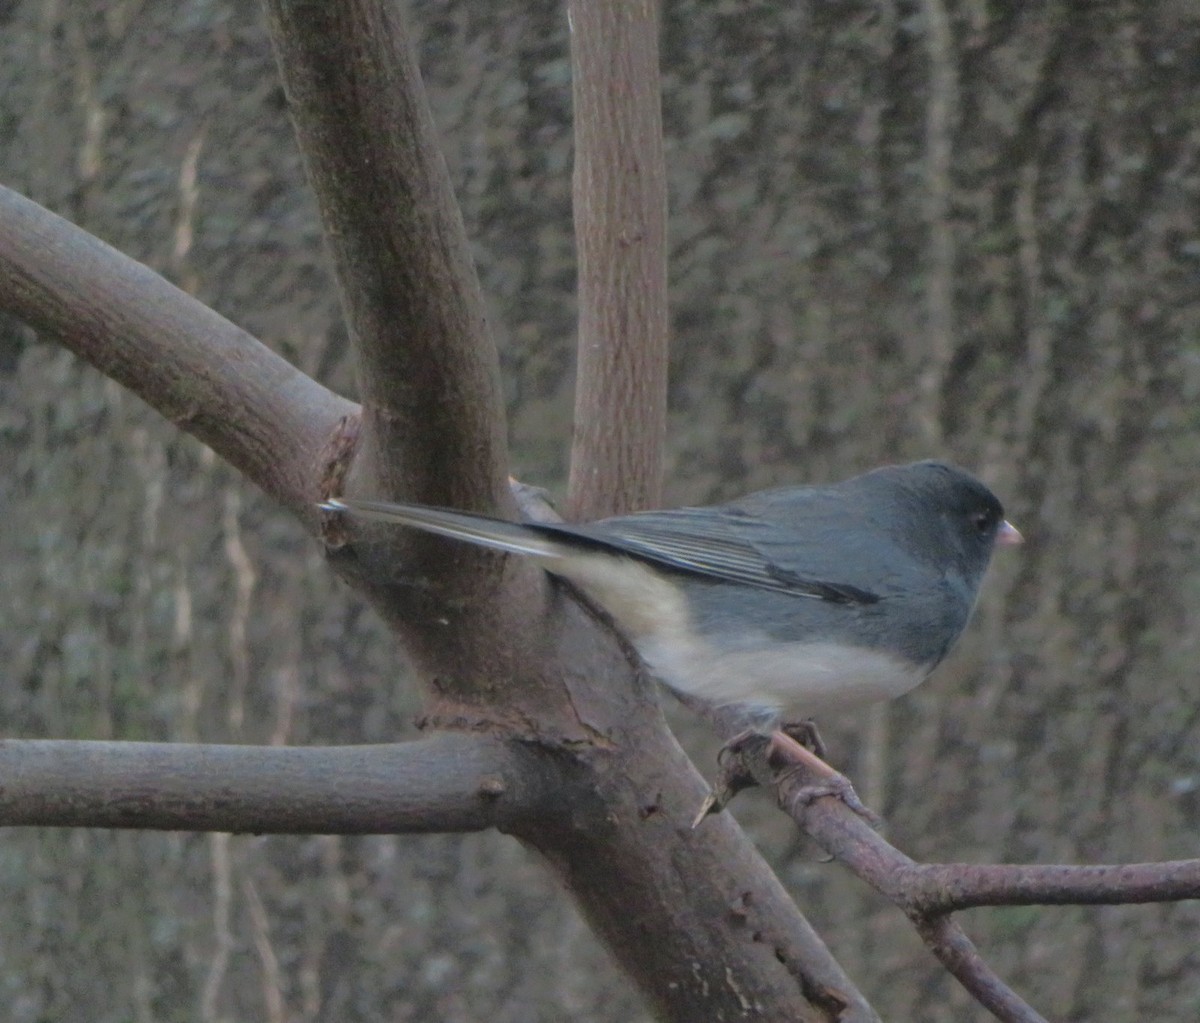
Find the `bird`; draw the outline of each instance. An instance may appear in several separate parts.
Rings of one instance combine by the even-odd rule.
[[[763,732],[900,696],[922,682],[943,659],[966,627],[995,547],[1023,542],[995,494],[965,470],[938,460],[881,467],[834,484],[788,486],[756,492],[722,504],[633,513],[584,523],[518,523],[454,509],[340,497],[322,502],[321,509],[396,524],[534,559],[546,571],[570,581],[610,616],[653,674],[684,703],[710,718],[724,739],[746,731]]]

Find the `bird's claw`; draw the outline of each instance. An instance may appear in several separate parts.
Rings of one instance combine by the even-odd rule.
[[[714,785],[704,800],[692,824],[692,828],[697,827],[707,815],[721,812],[738,793],[759,783],[747,768],[742,756],[753,742],[769,743],[769,737],[751,730],[747,730],[734,737],[718,753],[718,776]]]
[[[794,806],[807,806],[826,795],[836,798],[878,830],[883,820],[862,802],[848,779],[828,765],[811,746],[816,745],[823,751],[824,745],[811,720],[788,726],[768,735],[750,730],[738,734],[724,746],[718,755],[719,773],[715,785],[703,802],[692,824],[694,829],[707,815],[720,812],[738,792],[760,783],[749,766],[754,758],[764,756],[779,774],[775,777],[781,781],[802,771],[819,774],[819,780],[797,786],[787,793],[787,801]]]
[[[845,776],[835,772],[832,776],[819,783],[802,785],[790,791],[787,797],[789,803],[807,806],[819,799],[827,796],[838,799],[856,814],[864,819],[873,829],[878,830],[883,826],[883,819],[863,803],[850,782]]]
[[[815,720],[810,718],[797,721],[781,723],[779,729],[782,733],[792,739],[824,761],[827,757],[827,747],[817,727]]]

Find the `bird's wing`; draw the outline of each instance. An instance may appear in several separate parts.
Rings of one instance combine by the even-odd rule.
[[[534,528],[585,540],[682,572],[798,596],[843,603],[865,604],[878,602],[879,596],[863,588],[801,572],[770,557],[754,539],[763,524],[736,512],[713,508],[685,508],[667,511],[639,513],[582,525],[540,524]]]
[[[846,604],[871,604],[881,599],[877,593],[836,579],[839,558],[823,544],[816,546],[800,531],[783,529],[731,507],[691,508],[633,514],[585,524],[515,523],[461,511],[386,502],[340,498],[327,501],[321,507],[408,526],[501,550],[550,560],[570,557],[575,552],[605,550],[624,554],[671,569],[710,579],[732,582],[786,594]],[[808,557],[796,558],[797,547],[808,552]]]

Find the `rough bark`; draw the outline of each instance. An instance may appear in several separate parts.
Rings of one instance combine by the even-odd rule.
[[[575,415],[567,509],[569,519],[587,520],[660,506],[666,414],[668,352],[666,194],[660,95],[657,0],[622,0],[602,3],[574,0],[569,5],[575,133],[573,207],[578,263],[578,328]]]
[[[635,660],[609,628],[528,566],[474,552],[446,558],[447,544],[426,537],[395,542],[341,520],[320,524],[334,564],[401,634],[434,698],[427,724],[492,734],[541,747],[558,758],[560,771],[583,777],[565,791],[567,812],[505,823],[553,862],[596,930],[665,1019],[691,1020],[702,1014],[734,1017],[751,1011],[803,1020],[846,1010],[854,1020],[874,1016],[735,823],[729,818],[699,834],[688,826],[704,785],[668,731]],[[335,456],[311,468],[301,493],[333,492],[342,482],[374,493],[430,500],[443,493],[470,507],[508,505],[494,354],[478,313],[480,298],[417,72],[395,7],[388,2],[326,6],[281,0],[270,4],[271,26],[308,170],[320,203],[349,328],[363,361],[363,433],[342,418],[327,444]],[[35,328],[54,338],[74,305],[85,323],[92,317],[90,288],[74,293],[59,274],[51,302],[16,306]],[[152,406],[175,399],[168,374],[148,381],[140,393]],[[186,295],[163,291],[184,333],[197,333]],[[211,827],[215,817],[203,769],[194,812]],[[241,421],[199,416],[209,430],[237,437]],[[128,820],[119,807],[104,807],[96,823]],[[754,904],[751,913],[730,914],[726,908],[739,899]],[[96,342],[102,351],[122,343],[112,330]],[[133,777],[128,799],[144,798],[144,779]],[[22,297],[24,277],[2,282]],[[596,407],[592,414],[615,419],[617,409]],[[103,251],[101,271],[120,262]],[[211,754],[243,764],[243,753]],[[244,554],[231,555],[249,578]],[[267,778],[249,787],[260,797]],[[92,355],[102,368],[115,359]],[[158,749],[131,752],[154,759]]]
[[[1197,822],[1194,690],[1195,400],[1196,21],[1192,5],[1158,1],[1099,10],[1062,3],[1006,8],[950,6],[949,222],[953,344],[946,374],[918,397],[913,383],[926,363],[932,44],[912,9],[883,4],[858,22],[831,5],[665,4],[663,32],[675,346],[667,503],[699,502],[778,482],[835,478],[882,461],[946,454],[988,476],[1031,542],[989,581],[977,619],[953,661],[869,732],[863,722],[822,723],[837,762],[890,821],[889,837],[920,860],[1117,862],[1189,856]],[[229,741],[387,742],[409,734],[416,710],[385,632],[341,591],[292,522],[116,386],[8,323],[0,336],[0,491],[12,529],[0,530],[6,684],[0,695],[7,734]],[[281,997],[289,1019],[419,1018],[514,1023],[537,1013],[601,1021],[645,1018],[624,983],[531,856],[496,835],[386,839],[213,839],[55,831],[5,835],[3,969],[14,1019],[197,1020],[206,1005],[235,1018],[264,1018]],[[154,1],[138,5],[17,3],[5,9],[0,97],[12,143],[0,149],[0,178],[184,286],[343,394],[355,388],[316,216],[281,103],[263,27],[248,5]],[[496,4],[416,3],[420,56],[486,291],[505,372],[514,466],[540,484],[560,485],[571,418],[569,342],[574,330],[567,24],[559,2]],[[1003,976],[1052,1018],[1176,1019],[1194,989],[1196,910],[1184,906],[972,912],[970,931]],[[751,801],[735,810],[887,1019],[981,1020],[890,906],[797,843],[787,822]],[[932,416],[946,439],[936,451],[924,437]]]

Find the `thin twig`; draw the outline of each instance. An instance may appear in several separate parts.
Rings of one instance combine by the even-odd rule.
[[[935,956],[975,999],[1003,1023],[1048,1023],[1045,1019],[1022,999],[989,967],[960,926],[949,915],[939,914],[931,916],[912,916],[913,922],[922,938]]]
[[[1067,865],[939,863],[916,865],[909,881],[909,902],[929,914],[986,906],[1039,905],[1099,905],[1157,903],[1200,898],[1200,859],[1129,864]]]
[[[741,762],[741,777],[769,778],[775,786],[780,806],[827,852],[905,910],[930,950],[976,1000],[1004,1023],[1045,1023],[1044,1019],[991,970],[968,937],[946,912],[928,913],[905,898],[906,882],[920,866],[887,842],[866,819],[870,815],[850,809],[845,795],[854,800],[848,780],[794,741],[779,735],[739,743],[729,754]]]

